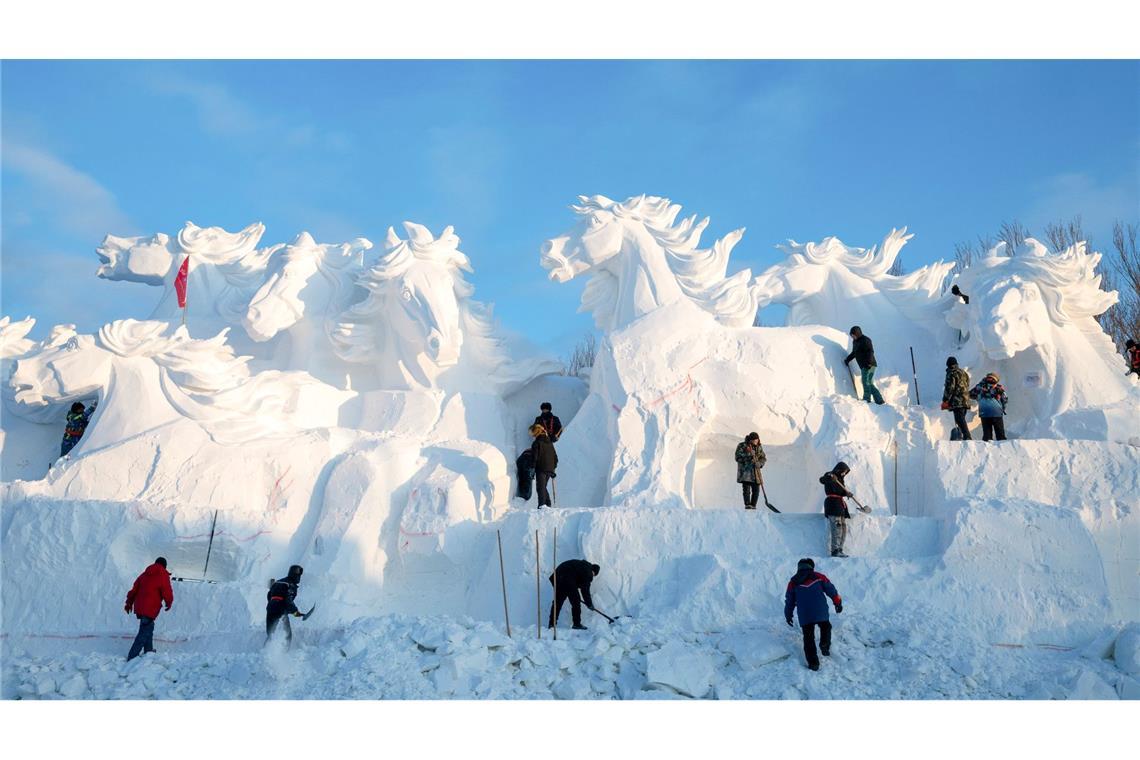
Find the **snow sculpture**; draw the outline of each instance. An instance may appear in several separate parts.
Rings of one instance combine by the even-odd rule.
[[[371,384],[362,377],[368,368],[346,364],[334,353],[331,337],[337,318],[354,302],[363,298],[366,292],[354,283],[363,268],[364,252],[372,248],[372,243],[363,237],[341,244],[317,244],[309,233],[303,232],[294,241],[274,255],[266,268],[262,284],[253,295],[242,321],[245,330],[255,341],[266,342],[283,332],[288,335],[288,345],[277,352],[275,364],[280,369],[303,370],[330,384],[361,389]],[[354,369],[353,378],[346,379],[350,369]]]
[[[181,327],[167,337],[168,323],[126,319],[104,325],[95,337],[63,330],[17,362],[9,383],[13,391],[11,410],[33,419],[41,408],[99,396],[101,403],[80,445],[87,451],[113,444],[186,416],[202,425],[218,442],[229,443],[288,434],[305,427],[335,424],[335,404],[326,404],[326,415],[315,414],[313,404],[307,404],[308,419],[295,418],[300,395],[307,390],[317,393],[319,384],[303,373],[264,372],[251,376],[246,365],[249,357],[236,357],[223,332],[208,340],[195,340]]]
[[[756,302],[749,283],[749,269],[725,277],[730,252],[743,235],[743,228],[735,230],[706,249],[696,248],[709,219],[698,221],[695,215],[674,223],[681,206],[661,197],[641,195],[619,203],[600,195],[588,197],[579,195],[580,204],[570,207],[583,218],[570,232],[546,241],[541,249],[541,263],[555,282],[565,282],[581,274],[591,274],[582,296],[581,310],[592,310],[597,327],[605,332],[619,329],[657,308],[683,300],[689,300],[727,326],[749,326],[755,318]]]
[[[26,337],[35,324],[35,318],[28,317],[23,320],[12,322],[10,317],[4,316],[0,321],[0,359],[7,359],[27,353],[35,345],[35,341]]]
[[[941,294],[944,280],[955,264],[939,261],[902,276],[887,274],[904,246],[913,236],[903,229],[891,229],[880,245],[867,249],[847,246],[836,237],[802,244],[792,240],[778,247],[789,255],[786,261],[762,272],[755,281],[759,307],[774,303],[788,306],[787,325],[826,325],[846,332],[856,324],[874,340],[880,378],[887,374],[899,375],[908,384],[912,373],[909,350],[913,346],[920,377],[940,377],[946,355],[941,350],[955,346],[956,334],[944,323],[944,313],[951,307],[950,296]],[[925,394],[928,401],[938,402],[935,387]]]
[[[502,339],[495,337],[491,308],[471,299],[474,289],[461,274],[472,271],[467,256],[458,250],[459,239],[449,225],[437,239],[422,225],[405,221],[406,241],[389,228],[382,257],[359,277],[358,283],[369,292],[364,300],[349,307],[332,335],[337,354],[347,361],[376,365],[384,389],[428,389],[488,391],[507,394],[540,375],[559,371],[558,362],[538,359],[511,361]]]
[[[223,328],[240,324],[245,314],[250,296],[259,287],[268,259],[283,246],[256,249],[265,228],[261,223],[255,223],[234,234],[219,227],[202,228],[188,221],[174,239],[161,232],[151,236],[125,237],[107,235],[97,252],[102,264],[96,273],[99,277],[110,280],[135,282],[165,288],[150,318],[175,321],[181,319],[174,283],[183,260],[189,257],[187,290],[189,294],[186,322],[190,334],[199,337],[213,336]]]
[[[1036,434],[1060,433],[1065,421],[1053,418],[1071,410],[1108,407],[1124,403],[1122,413],[1131,419],[1123,439],[1138,435],[1139,409],[1128,378],[1124,377],[1125,365],[1116,348],[1094,319],[1117,301],[1117,293],[1102,291],[1096,269],[1101,257],[1081,242],[1061,252],[1051,253],[1037,240],[1029,238],[1010,256],[1001,242],[960,274],[955,282],[970,298],[969,306],[958,301],[946,320],[969,336],[958,360],[979,376],[986,371],[999,371],[1011,395],[1010,419],[1016,424],[1019,417],[1038,422]],[[1064,434],[1071,438],[1077,431],[1069,430]]]

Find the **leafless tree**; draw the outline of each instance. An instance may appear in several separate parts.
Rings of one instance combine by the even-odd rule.
[[[1101,285],[1106,289],[1116,289],[1120,300],[1097,319],[1120,350],[1124,351],[1125,341],[1129,339],[1140,339],[1140,256],[1137,249],[1138,225],[1116,221],[1113,230],[1113,256],[1109,267],[1103,267],[1104,280]]]
[[[1029,230],[1016,220],[1013,221],[1003,221],[996,235],[978,236],[975,242],[966,241],[955,244],[954,256],[956,265],[952,273],[959,273],[975,261],[981,258],[998,243],[1002,242],[1006,243],[1006,253],[1011,256],[1030,235]],[[950,278],[947,278],[944,288],[948,290]]]
[[[568,357],[564,361],[563,375],[575,376],[583,369],[593,366],[597,352],[597,339],[595,334],[587,331],[577,343]]]

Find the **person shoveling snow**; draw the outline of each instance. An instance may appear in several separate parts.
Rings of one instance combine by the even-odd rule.
[[[831,628],[826,599],[831,597],[837,614],[842,612],[842,600],[836,588],[826,576],[815,571],[814,561],[808,557],[798,561],[796,573],[789,582],[786,590],[784,616],[788,626],[793,626],[792,613],[796,610],[799,623],[802,628],[804,653],[809,669],[816,671],[821,667],[816,650],[815,627],[820,628],[819,651],[825,656],[830,656],[831,644]]]
[[[600,566],[581,559],[574,559],[561,562],[549,579],[556,589],[556,599],[552,602],[548,625],[549,629],[554,627],[564,601],[569,599],[571,605],[573,628],[581,630],[587,629],[581,623],[581,605],[583,601],[588,609],[594,610],[590,589],[591,582],[600,571]]]
[[[283,621],[287,644],[291,645],[292,637],[291,625],[288,619],[288,615],[304,618],[304,614],[300,612],[295,603],[296,596],[303,569],[300,565],[292,565],[286,577],[273,581],[267,594],[266,623],[266,644],[269,641],[278,623]]]
[[[737,482],[742,485],[744,504],[744,509],[755,510],[759,494],[759,483],[762,476],[760,470],[766,462],[766,456],[763,450],[758,433],[752,431],[742,442],[737,445],[734,456],[737,466]]]
[[[845,501],[845,497],[853,497],[852,493],[845,487],[844,478],[851,471],[847,464],[840,460],[832,470],[823,474],[819,480],[825,489],[824,511],[828,521],[829,533],[829,548],[831,557],[848,557],[843,551],[847,532],[846,522],[851,516]],[[860,509],[865,512],[871,511],[860,504]]]

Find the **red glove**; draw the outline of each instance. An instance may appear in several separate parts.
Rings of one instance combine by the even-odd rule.
[[[132,605],[128,603],[124,607],[124,611],[128,614],[132,613]]]
[[[170,604],[166,604],[165,606],[165,610],[168,611],[171,609],[171,605]]]
[[[940,408],[943,410],[948,410],[951,408],[950,407],[948,403],[949,402],[943,401]]]

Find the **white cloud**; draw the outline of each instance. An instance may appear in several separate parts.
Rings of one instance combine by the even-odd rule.
[[[119,207],[115,196],[95,179],[44,149],[6,139],[3,144],[2,161],[5,169],[23,178],[31,191],[27,194],[6,193],[5,217],[15,219],[25,226],[43,218],[48,225],[58,226],[97,243],[108,232],[127,234],[134,230],[134,226]]]
[[[218,135],[227,136],[251,134],[264,128],[269,124],[245,103],[235,96],[223,85],[195,80],[170,72],[149,74],[145,80],[155,93],[184,97],[194,108],[201,126],[207,132]]]

